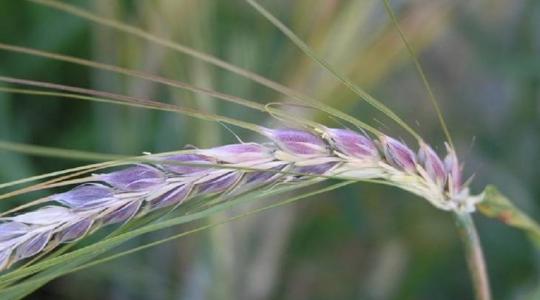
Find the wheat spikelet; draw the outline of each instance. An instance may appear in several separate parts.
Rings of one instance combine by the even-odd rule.
[[[167,207],[172,208],[196,196],[207,196],[224,193],[233,195],[242,191],[264,188],[280,183],[295,183],[318,175],[360,180],[377,179],[411,192],[427,200],[439,209],[461,212],[473,212],[480,197],[469,195],[468,188],[461,183],[461,169],[454,150],[447,145],[447,155],[443,162],[428,144],[421,142],[417,155],[404,144],[393,138],[383,135],[374,140],[367,136],[350,130],[319,127],[310,131],[293,129],[261,129],[271,142],[262,144],[252,143],[234,144],[207,149],[197,149],[187,154],[165,155],[150,155],[159,162],[133,165],[118,171],[91,176],[94,181],[77,186],[66,192],[49,196],[50,201],[55,204],[17,215],[5,217],[0,225],[0,270],[5,269],[14,263],[65,243],[72,242],[105,225],[125,222],[154,210]],[[185,165],[165,163],[168,161],[179,162]]]

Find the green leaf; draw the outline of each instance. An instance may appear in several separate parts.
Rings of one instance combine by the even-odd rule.
[[[491,218],[495,218],[507,225],[517,228],[526,232],[537,247],[540,248],[540,226],[538,223],[517,207],[493,185],[488,185],[484,191],[484,199],[478,206],[481,213]]]

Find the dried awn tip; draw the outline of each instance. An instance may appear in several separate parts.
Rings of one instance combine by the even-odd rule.
[[[460,212],[473,212],[482,196],[471,196],[467,187],[462,184],[461,167],[454,150],[447,145],[447,154],[443,162],[430,146],[422,142],[417,155],[402,142],[387,136],[379,136],[377,143],[366,135],[349,130],[322,127],[313,132],[293,129],[264,129],[263,133],[273,142],[267,144],[247,143],[227,145],[208,149],[196,149],[187,154],[167,155],[151,155],[159,163],[134,165],[110,173],[94,175],[95,182],[79,185],[68,191],[50,196],[50,201],[58,203],[18,215],[2,218],[0,225],[0,270],[5,269],[16,262],[35,255],[60,244],[78,240],[93,230],[105,225],[122,223],[145,214],[150,211],[167,207],[173,208],[196,196],[206,196],[223,193],[234,194],[242,191],[268,187],[280,183],[294,183],[321,175],[320,180],[327,176],[349,179],[364,180],[377,179],[411,192],[424,198],[439,209]],[[172,164],[168,162],[184,163],[189,165]]]

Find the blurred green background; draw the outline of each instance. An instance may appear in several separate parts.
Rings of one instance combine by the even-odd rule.
[[[369,184],[358,184],[315,198],[264,213],[55,280],[31,296],[36,299],[458,299],[472,299],[472,292],[461,245],[451,217],[416,197],[388,187]],[[535,218],[540,220],[540,1],[491,0],[465,1],[440,0],[391,1],[405,32],[419,54],[454,137],[467,176],[474,175],[473,192],[492,182]],[[382,115],[378,114],[308,58],[243,1],[189,0],[66,1],[102,16],[127,23],[210,54],[284,84],[349,113],[387,133],[408,140],[407,134]],[[390,107],[419,131],[442,154],[444,137],[415,69],[380,0],[341,1],[337,0],[267,1],[260,1],[328,61]],[[206,147],[235,142],[235,136],[219,124],[170,113],[62,99],[0,93],[0,139],[70,149],[129,155],[182,149],[186,145]],[[0,42],[45,50],[153,73],[262,103],[288,101],[286,97],[231,73],[141,39],[27,1],[1,1],[0,6]],[[285,126],[270,116],[203,96],[129,77],[47,59],[0,51],[0,75],[59,83],[159,100],[270,126]],[[521,233],[478,215],[476,219],[486,254],[495,299],[540,299],[540,255]],[[4,182],[87,163],[82,161],[35,157],[2,151],[0,155],[0,182]],[[292,113],[338,127],[336,121],[314,110],[286,107]],[[128,247],[157,239],[182,229],[177,228],[132,241]],[[2,209],[40,196],[34,194],[0,204]],[[248,131],[234,129],[245,140],[260,140]]]

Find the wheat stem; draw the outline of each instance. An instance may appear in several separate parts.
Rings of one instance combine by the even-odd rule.
[[[491,300],[491,295],[488,274],[487,275],[486,265],[479,237],[471,215],[468,213],[456,213],[455,216],[456,222],[459,228],[459,232],[465,248],[465,253],[469,269],[472,279],[473,286],[477,300]]]

